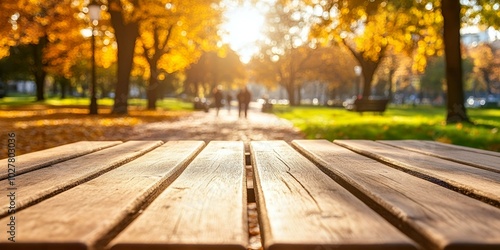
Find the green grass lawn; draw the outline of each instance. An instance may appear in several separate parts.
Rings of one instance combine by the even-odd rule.
[[[288,107],[278,106],[274,109],[274,113],[281,117],[289,120],[305,134],[307,138],[312,139],[322,138],[327,140],[342,139],[396,140],[407,139],[430,140],[496,151],[500,152],[500,109],[468,109],[468,115],[476,125],[464,124],[446,125],[445,120],[446,109],[434,107],[391,107],[382,115],[367,112],[362,115],[356,112],[350,112],[340,108],[314,107]]]
[[[0,99],[0,108],[16,107],[20,107],[34,105],[66,106],[88,106],[90,102],[89,98],[78,98],[72,97],[63,99],[57,98],[48,98],[42,102],[35,102],[36,98],[32,96],[16,96],[12,97],[5,97]],[[159,109],[170,110],[192,110],[194,105],[190,102],[185,102],[175,98],[166,98],[157,101],[157,106]],[[147,100],[143,99],[130,99],[128,102],[130,107],[146,108],[147,104]],[[110,98],[104,98],[98,100],[98,105],[102,107],[103,106],[112,107],[114,101]]]

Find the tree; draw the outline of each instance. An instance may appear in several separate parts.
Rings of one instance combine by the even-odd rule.
[[[155,89],[160,69],[172,72],[179,69],[172,69],[181,65],[187,65],[192,60],[197,58],[198,51],[206,48],[208,43],[213,41],[212,37],[218,33],[214,30],[217,26],[219,10],[216,8],[218,1],[194,1],[189,2],[157,0],[151,1],[132,0],[126,1],[108,0],[108,11],[111,17],[111,21],[115,34],[118,47],[118,61],[117,82],[115,92],[115,101],[112,113],[127,113],[129,85],[137,39],[141,37],[138,45],[142,48],[138,50],[143,55],[149,67],[149,78],[150,82],[148,94],[149,94],[148,108],[154,109],[156,100]],[[166,59],[168,53],[170,58]]]
[[[149,86],[147,87],[148,105],[148,109],[155,109],[159,83],[160,72],[165,71],[169,73],[182,70],[199,57],[203,50],[212,50],[216,48],[219,38],[215,29],[220,24],[221,12],[217,7],[217,1],[204,1],[200,0],[194,1],[160,1],[149,1],[142,6],[143,11],[142,15],[147,15],[148,19],[143,19],[140,23],[140,37],[137,49],[146,61],[149,69]]]
[[[347,34],[352,34],[371,37],[380,45],[393,45],[399,51],[404,48],[409,48],[416,52],[416,69],[423,69],[426,63],[426,57],[439,53],[440,48],[443,44],[446,57],[447,91],[448,89],[447,108],[448,112],[446,119],[448,123],[462,122],[469,122],[464,105],[460,47],[461,7],[465,7],[463,12],[471,16],[475,14],[482,17],[481,22],[496,26],[500,23],[500,18],[497,14],[499,7],[497,0],[475,0],[463,1],[466,5],[462,6],[458,0],[437,0],[415,1],[411,0],[397,1],[386,1],[382,0],[360,1],[334,0],[336,1],[325,1],[313,5],[322,11],[319,15],[322,25],[319,33],[328,34],[333,32],[338,34],[341,38]],[[369,45],[368,50],[377,54],[382,52],[383,46],[377,46]],[[444,31],[442,38],[444,42],[440,40],[441,26]],[[384,21],[377,18],[387,16]],[[369,24],[378,19],[373,25]],[[381,22],[384,26],[376,25]],[[394,15],[386,13],[399,13]],[[370,27],[378,27],[371,30]]]
[[[494,54],[500,51],[500,50],[496,49],[495,50],[491,44],[480,44],[479,46],[475,47],[469,49],[469,55],[473,62],[474,68],[474,72],[478,81],[484,83],[486,92],[489,94],[493,94],[493,77],[500,75],[500,59]]]
[[[333,40],[347,46],[362,68],[362,73],[364,80],[362,96],[366,98],[371,95],[371,87],[373,83],[374,75],[383,59],[385,52],[390,50],[397,54],[403,52],[414,56],[414,71],[425,69],[426,57],[439,53],[442,43],[438,36],[440,28],[439,24],[440,16],[435,10],[435,1],[416,1],[411,0],[401,1],[385,1],[381,0],[363,1],[334,0],[336,1],[323,1],[313,5],[313,9],[317,10],[315,17],[315,26],[312,34],[320,41],[327,43]]]
[[[287,54],[280,56],[278,60],[274,61],[273,57],[260,55],[255,56],[249,64],[252,72],[252,79],[263,84],[272,89],[278,85],[284,88],[286,91],[291,105],[298,105],[301,98],[300,94],[301,87],[308,82],[313,82],[326,84],[329,90],[333,93],[334,97],[339,97],[342,95],[350,95],[353,85],[357,80],[353,69],[356,62],[347,51],[340,46],[320,47],[312,47],[305,45],[289,51]],[[267,51],[272,51],[272,49],[268,49]]]
[[[393,49],[388,49],[384,58],[380,64],[378,68],[374,78],[374,82],[378,82],[380,86],[381,91],[378,95],[386,94],[389,100],[394,101],[394,93],[399,91],[406,86],[402,86],[401,82],[407,81],[405,79],[412,74],[412,58],[404,53],[395,53]]]
[[[214,51],[206,52],[201,56],[199,60],[191,65],[186,69],[185,92],[193,95],[199,97],[199,96],[204,97],[209,95],[210,91],[218,85],[225,85],[230,86],[234,83],[242,80],[246,78],[245,69],[237,54],[228,48],[225,48],[227,53],[220,54]]]
[[[137,0],[124,1],[116,0],[108,0],[108,5],[107,9],[111,17],[111,23],[114,30],[117,46],[117,61],[118,63],[114,102],[112,112],[116,114],[124,114],[128,113],[128,99],[130,87],[130,75],[132,68],[136,41],[139,35],[139,27],[140,3],[143,1]]]
[[[49,71],[67,73],[74,55],[79,48],[78,44],[82,42],[78,27],[83,27],[83,22],[74,17],[76,10],[79,6],[73,2],[68,0],[60,1],[51,0],[43,1],[34,1],[22,0],[18,1],[6,0],[1,3],[2,10],[0,16],[4,20],[9,20],[9,25],[1,25],[0,32],[2,32],[0,50],[0,57],[9,55],[9,47],[24,46],[23,50],[30,51],[24,63],[28,63],[37,87],[37,101],[45,100],[44,91],[46,77]]]
[[[11,47],[8,51],[9,56],[4,58],[0,59],[0,81],[5,82],[9,80],[33,80],[33,75],[30,71],[29,65],[26,63],[26,59],[30,56],[29,48],[26,46],[14,46],[16,47]]]
[[[471,123],[467,115],[464,103],[463,71],[461,63],[462,61],[460,43],[460,35],[461,19],[460,15],[461,7],[459,1],[451,0],[442,0],[441,10],[443,17],[443,34],[445,46],[445,55],[446,65],[445,69],[447,90],[447,111],[446,122],[449,123],[466,122]]]
[[[252,63],[255,71],[259,73],[254,76],[254,79],[272,84],[277,83],[284,87],[288,95],[289,103],[293,106],[298,104],[297,89],[300,89],[300,79],[303,75],[310,67],[307,63],[313,55],[309,53],[310,49],[307,44],[307,30],[306,32],[308,14],[300,10],[304,6],[297,1],[281,0],[275,2],[267,14],[266,19],[267,26],[265,32],[267,39],[260,45],[261,54],[254,58]]]
[[[465,8],[464,12],[467,19],[462,21],[472,21],[471,24],[475,25],[480,24],[484,25],[488,27],[493,27],[500,28],[500,17],[498,14],[500,10],[500,3],[496,0],[461,0],[461,2]],[[479,23],[476,23],[477,19],[479,19]]]

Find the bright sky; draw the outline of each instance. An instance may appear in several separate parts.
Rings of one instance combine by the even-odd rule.
[[[229,5],[229,9],[225,16],[228,21],[223,25],[223,29],[228,33],[223,38],[223,42],[228,43],[232,49],[238,53],[242,62],[247,63],[258,50],[256,43],[258,39],[262,37],[261,29],[264,23],[264,14],[255,7],[246,2],[243,6]]]

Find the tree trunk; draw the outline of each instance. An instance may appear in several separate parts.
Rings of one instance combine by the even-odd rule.
[[[396,71],[395,61],[394,56],[395,55],[391,53],[390,59],[391,61],[389,68],[388,77],[388,96],[389,102],[393,102],[394,96],[394,87],[393,78]]]
[[[295,98],[296,97],[295,93],[295,89],[293,85],[293,84],[288,83],[285,88],[287,93],[290,105],[291,106],[296,106],[297,104]]]
[[[35,78],[36,90],[36,101],[41,101],[45,100],[45,95],[44,97],[45,89],[45,79],[47,75],[45,68],[46,63],[43,57],[43,52],[48,42],[48,38],[49,37],[45,36],[40,38],[38,43],[31,45],[33,50],[33,64],[32,71]]]
[[[114,106],[113,107],[112,113],[119,114],[126,114],[128,111],[128,99],[130,84],[130,74],[132,69],[135,45],[137,38],[139,35],[139,26],[137,21],[130,21],[126,22],[122,14],[122,10],[119,1],[109,1],[110,3],[109,12],[111,16],[111,23],[115,31],[115,35],[117,43],[117,50],[118,48],[117,57],[118,64],[117,75],[117,80],[115,88]]]
[[[295,88],[297,89],[297,99],[296,103],[299,107],[301,105],[302,95],[301,89],[302,91],[302,87],[303,86],[299,85]]]
[[[464,104],[463,81],[462,64],[460,45],[460,3],[456,0],[442,0],[442,13],[444,20],[444,37],[446,68],[447,100],[447,113],[446,122],[449,123],[470,122],[469,118],[468,118]]]
[[[41,101],[45,100],[44,92],[45,86],[45,80],[47,73],[43,70],[42,70],[35,73],[36,92],[36,101]]]
[[[366,62],[360,62],[362,66],[363,84],[362,96],[364,99],[368,99],[371,95],[371,87],[376,68],[372,66],[369,62],[365,61]]]
[[[388,87],[387,92],[388,90],[388,96],[389,102],[392,102],[393,100],[394,95],[393,82],[393,76],[395,72],[391,65],[391,69],[389,71]]]
[[[158,96],[158,89],[159,91],[158,84],[158,75],[157,70],[153,69],[153,65],[150,65],[150,74],[149,85],[147,89],[147,96],[148,102],[147,109],[150,110],[156,110],[156,104]]]
[[[381,49],[380,55],[377,61],[371,61],[370,59],[366,59],[363,54],[358,52],[352,47],[347,44],[347,41],[343,40],[344,45],[346,46],[359,63],[362,69],[362,75],[364,80],[363,85],[362,97],[366,99],[370,97],[371,93],[371,88],[373,77],[382,59],[385,52],[385,47]],[[359,84],[358,79],[356,84]]]
[[[61,99],[65,99],[67,96],[68,87],[69,83],[69,79],[65,78],[61,78],[60,81],[61,98]]]
[[[492,94],[491,87],[491,79],[489,75],[489,71],[486,69],[482,69],[483,78],[486,84],[486,89],[488,94],[490,95]]]

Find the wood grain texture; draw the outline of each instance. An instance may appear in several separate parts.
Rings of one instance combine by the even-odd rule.
[[[360,192],[363,199],[368,203],[373,203],[375,208],[380,209],[382,213],[388,213],[391,220],[425,247],[429,249],[500,249],[500,209],[494,207],[427,181],[405,173],[376,161],[355,153],[347,149],[323,140],[317,141],[309,141],[302,140],[293,142],[294,146],[314,161],[327,173],[341,182],[353,192]],[[355,141],[356,147],[363,145],[364,141]],[[369,151],[379,153],[379,149],[375,148]],[[350,144],[352,141],[342,141],[342,144]],[[376,144],[368,143],[370,147],[366,151]],[[392,151],[402,151],[393,148]]]
[[[58,247],[68,249],[77,246],[87,249],[94,248],[98,242],[118,230],[139,211],[144,204],[161,189],[173,181],[202,147],[204,142],[169,142],[139,158],[107,173],[26,209],[16,214],[19,225],[15,246],[26,249],[50,249]],[[11,246],[3,236],[0,240],[0,249]],[[0,220],[0,224],[7,224],[7,218]]]
[[[261,232],[265,249],[416,249],[414,243],[367,206],[325,174],[312,163],[293,149],[283,141],[272,141],[270,142],[251,142],[251,149],[254,171],[254,184],[260,216]]]
[[[433,145],[430,147],[434,147],[436,148],[440,147],[447,148],[451,150],[457,150],[461,151],[472,152],[480,154],[484,154],[493,156],[500,157],[500,152],[498,152],[487,150],[480,149],[469,147],[451,144],[436,141],[418,140],[408,140],[411,141],[418,142],[422,144]],[[402,140],[405,141],[407,140]]]
[[[461,191],[483,199],[488,202],[497,203],[500,201],[500,173],[493,172],[446,160],[411,151],[403,150],[399,150],[393,147],[372,141],[362,140],[336,140],[333,142],[365,155],[381,161],[387,162],[423,178],[430,179],[436,183],[446,186],[450,186]]]
[[[131,141],[119,145],[69,160],[47,167],[30,172],[15,178],[16,206],[18,210],[66,190],[123,164],[161,145],[161,141]],[[6,216],[8,212],[8,207],[0,206],[0,217]],[[3,195],[0,198],[0,204],[8,204],[8,197]],[[9,179],[0,181],[0,186],[9,187]]]
[[[245,175],[244,146],[242,142],[220,142],[212,141],[207,146],[193,161],[179,177],[132,223],[110,243],[111,249],[115,250],[136,249],[197,249],[244,249],[248,242]]]
[[[87,154],[109,147],[120,144],[120,141],[81,141],[56,147],[27,154],[16,156],[15,168],[16,170],[16,177],[24,173],[48,166],[60,162]],[[2,171],[0,174],[0,180],[6,179],[8,176],[8,171]],[[7,159],[1,159],[0,162],[7,162]]]
[[[465,148],[465,149],[458,147],[453,147],[448,144],[445,144],[432,141],[406,140],[401,140],[395,141],[389,140],[391,141],[376,141],[378,142],[400,148],[425,154],[464,164],[499,173],[500,173],[500,153],[497,157],[492,154],[483,153],[483,150],[472,150]]]

